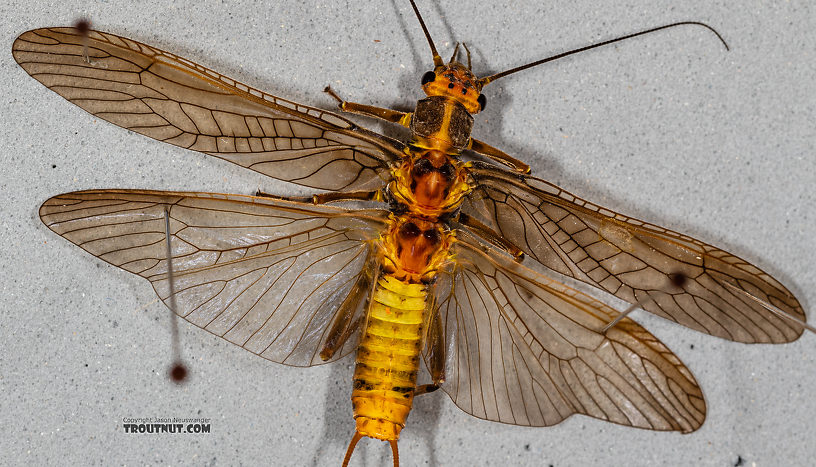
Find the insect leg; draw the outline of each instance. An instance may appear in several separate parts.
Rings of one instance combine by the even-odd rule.
[[[317,194],[312,196],[312,204],[323,204],[338,201],[352,200],[369,201],[384,201],[385,197],[380,189],[375,191],[365,191],[343,192],[332,192]]]
[[[366,293],[370,292],[371,286],[371,276],[364,272],[360,276],[354,285],[352,289],[339,308],[332,323],[325,343],[320,353],[321,360],[327,361],[332,358],[336,351],[342,348],[347,340],[360,325],[364,315],[362,313],[355,317],[355,312],[359,309],[359,305],[361,301],[365,300]]]
[[[281,200],[315,204],[316,205],[329,203],[337,201],[357,200],[364,201],[384,201],[385,199],[381,190],[371,191],[337,192],[318,194],[306,197],[287,197],[270,194],[257,190],[255,196]]]
[[[523,259],[524,255],[523,251],[518,247],[507,240],[488,226],[468,215],[460,212],[457,222],[467,227],[479,236],[505,251],[513,257],[518,263]]]
[[[323,90],[338,101],[339,108],[343,111],[380,119],[393,123],[398,123],[403,126],[407,127],[410,125],[412,113],[409,113],[357,103],[348,102],[339,97],[329,85]]]
[[[440,388],[440,386],[436,384],[424,384],[417,387],[414,392],[414,397],[424,394],[433,392]]]
[[[483,142],[473,138],[472,137],[467,148],[471,150],[509,167],[514,170],[524,174],[530,173],[530,166],[514,158],[500,150]]]
[[[428,334],[428,341],[426,354],[429,370],[433,383],[420,385],[414,391],[414,396],[416,396],[436,391],[445,380],[445,355],[444,334],[440,316],[438,313],[434,313]]]

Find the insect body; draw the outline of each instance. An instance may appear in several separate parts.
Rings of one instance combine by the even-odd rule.
[[[391,203],[407,211],[403,216],[392,216],[390,228],[382,241],[382,278],[376,281],[357,354],[352,401],[357,427],[344,463],[348,462],[357,441],[363,436],[390,441],[396,462],[398,458],[396,442],[408,416],[414,396],[417,392],[416,379],[429,320],[434,319],[433,299],[428,287],[450,260],[451,245],[456,240],[446,221],[458,211],[464,198],[471,190],[465,166],[457,158],[469,141],[473,119],[470,112],[478,112],[475,78],[464,66],[452,60],[447,66],[441,64],[422,80],[429,97],[418,102],[416,112],[399,116],[399,121],[412,129],[412,136],[404,161],[395,168],[392,181],[384,192],[369,197],[389,198]],[[434,376],[433,389],[443,382],[444,369],[439,361],[431,369]]]
[[[94,190],[58,195],[42,204],[40,216],[49,228],[102,259],[150,280],[163,302],[176,298],[175,312],[188,321],[269,360],[295,366],[308,366],[336,360],[357,350],[352,397],[356,427],[344,464],[363,435],[389,441],[397,464],[396,443],[416,395],[442,388],[465,412],[484,419],[527,426],[551,426],[576,413],[634,427],[690,432],[702,425],[706,411],[702,392],[691,373],[669,349],[626,315],[524,266],[521,257],[595,286],[684,326],[734,341],[780,343],[797,339],[807,324],[800,303],[783,285],[748,262],[696,239],[604,209],[529,175],[527,165],[472,137],[473,115],[487,104],[480,90],[495,79],[566,54],[480,79],[454,58],[444,64],[420,18],[434,57],[434,68],[421,78],[426,95],[411,114],[346,102],[335,95],[342,110],[379,118],[411,128],[407,144],[370,132],[335,114],[268,95],[170,53],[111,34],[67,28],[39,29],[23,33],[13,44],[14,57],[31,76],[94,115],[159,140],[222,158],[272,177],[327,191],[307,199],[129,190]],[[354,210],[327,205],[340,199],[378,202]],[[461,160],[464,150],[476,151],[496,163]],[[416,386],[421,357],[433,382]],[[164,254],[164,235],[169,236],[172,254]],[[177,276],[171,288],[170,265]]]

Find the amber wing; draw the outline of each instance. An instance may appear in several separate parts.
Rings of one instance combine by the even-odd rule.
[[[85,36],[73,28],[43,28],[23,33],[13,44],[13,56],[26,72],[49,88],[97,117],[158,140],[218,157],[275,178],[318,189],[341,191],[381,188],[389,180],[388,163],[401,157],[402,143],[368,131],[333,113],[302,105],[261,92],[171,53],[116,35],[94,31]]]
[[[730,340],[749,343],[784,343],[797,339],[803,331],[802,325],[776,315],[751,298],[755,297],[802,321],[806,319],[802,307],[792,293],[771,276],[744,260],[696,239],[616,213],[581,199],[544,180],[529,176],[516,175],[483,163],[475,163],[470,173],[480,186],[470,199],[467,210],[482,219],[508,240],[550,269],[601,288],[631,303],[640,303],[644,309],[693,329]],[[748,295],[732,290],[729,285],[745,291]]]
[[[462,410],[479,418],[524,426],[548,426],[556,424],[573,414],[581,414],[624,425],[654,430],[694,431],[704,422],[706,408],[701,390],[691,373],[675,355],[650,333],[632,320],[625,318],[603,335],[600,330],[617,316],[618,311],[527,268],[493,250],[461,238],[454,247],[455,260],[450,271],[442,275],[436,289],[437,304],[442,324],[446,357],[444,389]],[[439,348],[426,351],[426,364],[430,362]]]
[[[47,200],[40,209],[41,220],[52,230],[102,260],[148,279],[161,299],[169,306],[169,296],[166,253],[165,210],[169,214],[177,313],[189,322],[269,360],[295,366],[307,366],[324,363],[318,355],[326,341],[330,325],[341,304],[361,275],[372,273],[363,266],[372,260],[373,239],[377,239],[387,212],[374,210],[354,211],[236,195],[120,190],[98,190],[63,194]],[[331,360],[340,358],[355,349],[359,336],[354,333]],[[356,309],[357,314],[365,313],[363,300]]]

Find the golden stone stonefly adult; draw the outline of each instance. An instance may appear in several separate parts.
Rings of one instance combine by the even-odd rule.
[[[50,229],[104,261],[149,279],[159,297],[183,319],[269,360],[293,366],[309,366],[334,361],[356,351],[352,398],[356,427],[342,465],[347,465],[357,442],[365,436],[389,442],[398,466],[397,442],[416,396],[442,388],[462,410],[479,418],[524,426],[551,426],[576,413],[642,429],[691,432],[702,425],[707,410],[702,392],[690,371],[665,345],[624,314],[525,265],[537,262],[558,273],[589,284],[655,314],[701,332],[743,343],[784,343],[796,340],[808,326],[801,304],[781,283],[746,261],[696,239],[597,206],[531,175],[526,164],[471,136],[474,118],[488,104],[482,88],[498,78],[588,49],[682,25],[707,27],[725,45],[718,32],[699,22],[676,23],[594,44],[483,78],[473,75],[468,48],[466,64],[458,62],[459,46],[447,63],[441,58],[413,1],[412,6],[431,48],[434,67],[420,78],[425,96],[410,113],[347,102],[329,87],[341,110],[409,127],[411,134],[407,144],[368,130],[334,113],[266,94],[169,52],[81,25],[25,31],[13,44],[13,57],[33,78],[95,116],[155,139],[224,159],[263,174],[325,192],[306,198],[108,189],[65,193],[43,202],[39,216]],[[421,359],[426,363],[431,383],[416,384]],[[335,201],[357,202],[358,208],[332,206]],[[464,160],[470,150],[488,161]]]

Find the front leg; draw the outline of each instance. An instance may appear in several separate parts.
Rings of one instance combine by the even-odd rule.
[[[504,165],[520,173],[525,174],[531,173],[529,165],[507,154],[499,149],[472,137],[467,148]]]
[[[341,110],[345,112],[353,113],[383,120],[393,123],[397,123],[405,127],[409,127],[411,121],[412,113],[409,113],[357,103],[348,102],[339,97],[329,85],[323,90],[338,101],[338,105]]]
[[[494,230],[466,213],[460,212],[456,220],[460,224],[468,228],[483,239],[495,246],[503,250],[512,256],[516,262],[521,262],[524,257],[524,252],[518,247],[511,242],[505,239],[498,233]]]

